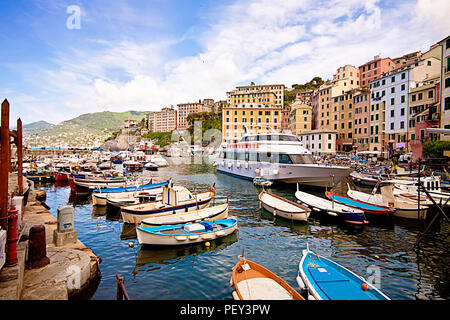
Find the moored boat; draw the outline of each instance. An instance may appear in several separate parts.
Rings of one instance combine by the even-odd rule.
[[[275,216],[279,216],[287,219],[301,221],[307,221],[311,211],[309,208],[286,199],[268,192],[262,191],[258,197],[264,209],[265,209],[271,213]]]
[[[376,217],[387,217],[395,212],[395,209],[387,206],[383,206],[377,205],[362,201],[350,198],[327,191],[325,194],[327,198],[331,200],[344,205],[362,210],[367,216]]]
[[[297,190],[295,196],[300,202],[308,207],[313,211],[327,216],[335,217],[339,219],[344,222],[357,225],[367,224],[368,222],[365,218],[364,211],[355,208],[340,204],[336,202],[301,191],[300,192],[297,185]]]
[[[163,201],[153,201],[139,204],[122,206],[121,212],[124,223],[139,223],[144,219],[151,217],[156,214],[163,215],[170,213],[186,212],[198,209],[202,209],[208,207],[216,192],[213,186],[207,190],[209,191],[192,194],[187,188],[180,186],[168,186],[163,189]]]
[[[270,180],[265,178],[260,177],[256,177],[253,179],[253,183],[256,185],[263,186],[271,186],[273,183],[274,182]]]
[[[234,300],[305,300],[301,295],[284,280],[271,271],[256,263],[245,258],[244,253],[243,253],[238,262],[232,269],[232,275],[229,284],[235,288],[232,294]]]
[[[183,245],[208,241],[214,240],[228,235],[237,230],[237,220],[233,218],[228,219],[209,221],[203,221],[199,223],[193,223],[170,225],[154,226],[136,226],[136,232],[138,243],[146,245]]]
[[[308,300],[389,300],[391,299],[373,285],[360,276],[331,260],[317,254],[309,250],[308,246],[302,253],[302,258],[299,264],[299,270],[296,280],[302,290],[308,290]]]
[[[178,224],[187,223],[194,223],[209,220],[209,221],[226,219],[228,216],[228,203],[217,205],[218,206],[208,207],[203,209],[195,210],[187,212],[183,212],[175,214],[169,213],[166,215],[152,217],[142,220],[141,226],[157,226]]]

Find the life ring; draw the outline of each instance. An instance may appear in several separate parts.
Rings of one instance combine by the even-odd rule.
[[[215,196],[216,192],[216,191],[214,187],[210,186],[208,189],[208,191],[212,192]]]

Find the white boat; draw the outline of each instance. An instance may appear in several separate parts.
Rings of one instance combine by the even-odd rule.
[[[403,218],[412,219],[425,220],[427,215],[428,209],[429,207],[421,204],[419,209],[417,203],[410,202],[401,200],[394,196],[394,186],[388,185],[381,187],[381,191],[382,195],[384,201],[393,206],[396,210],[394,213],[394,216]]]
[[[390,207],[395,209],[394,216],[399,217],[413,219],[425,219],[427,214],[428,206],[433,204],[429,201],[421,203],[419,214],[418,211],[418,204],[408,199],[395,196],[393,192],[393,185],[387,185],[380,188],[381,190],[381,194],[370,194],[351,189],[350,185],[347,194],[350,198],[361,201],[370,203],[375,205],[386,206]]]
[[[220,220],[228,218],[228,203],[224,204],[219,205],[212,207],[207,207],[207,208],[174,214],[170,213],[166,215],[147,218],[141,221],[141,226],[155,226],[170,225],[188,223],[194,223],[208,220],[209,221]]]
[[[303,192],[298,190],[298,187],[295,196],[301,203],[309,207],[314,211],[318,213],[326,214],[330,216],[339,218],[345,222],[355,224],[363,224],[367,223],[365,218],[364,211],[359,209],[340,204],[333,201],[316,196],[309,193]]]
[[[265,178],[259,177],[257,177],[253,179],[253,183],[256,185],[263,186],[270,186],[274,183],[270,180]]]
[[[338,183],[342,179],[348,176],[353,169],[347,166],[329,165],[316,163],[311,152],[304,148],[297,136],[289,134],[274,133],[264,134],[250,134],[246,133],[238,143],[234,144],[228,144],[221,149],[219,159],[215,162],[215,167],[218,172],[232,175],[243,179],[252,180],[257,177],[263,177],[275,182],[292,183],[299,183],[307,185],[323,187],[330,186],[334,183]]]
[[[306,207],[283,198],[268,192],[262,191],[258,197],[262,205],[262,207],[271,213],[275,216],[279,216],[287,219],[299,221],[307,221],[311,211],[310,209]]]
[[[447,201],[450,197],[450,193],[442,190],[440,184],[440,178],[432,176],[430,177],[424,177],[420,179],[421,182],[426,190],[435,200],[438,204],[441,200],[443,202]],[[412,195],[418,196],[418,187],[417,185],[418,179],[414,179],[406,180],[395,180],[394,187],[394,194],[404,193]],[[427,197],[427,195],[423,190],[419,195],[423,197]]]
[[[158,169],[158,165],[155,165],[157,164],[151,162],[147,162],[144,166],[144,167],[146,170],[157,171]]]
[[[159,167],[166,167],[170,164],[160,155],[155,155],[150,158],[150,162],[158,166]]]
[[[235,231],[238,227],[236,219],[231,218],[227,219],[212,221],[205,221],[198,223],[194,223],[171,225],[167,225],[151,227],[137,226],[136,231],[137,239],[140,244],[151,245],[183,245],[208,241],[227,236]]]
[[[132,205],[128,205],[121,207],[121,212],[124,223],[130,223],[134,224],[139,223],[144,219],[152,217],[191,211],[208,207],[216,192],[214,187],[210,187],[208,191],[192,194],[187,188],[180,186],[163,187],[163,197],[162,201],[154,201]]]

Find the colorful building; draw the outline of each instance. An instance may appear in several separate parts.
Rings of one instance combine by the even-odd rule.
[[[166,107],[160,111],[151,113],[149,116],[149,132],[171,132],[177,128],[177,110],[170,108]]]
[[[331,155],[336,153],[336,141],[337,131],[333,130],[325,129],[315,129],[317,130],[305,131],[298,135],[300,140],[304,147],[311,151],[315,155]]]
[[[416,87],[411,89],[409,95],[410,118],[409,123],[409,137],[410,149],[412,153],[412,158],[416,159],[423,156],[422,151],[422,147],[424,142],[438,139],[438,134],[427,132],[426,128],[439,128],[440,122],[440,75],[436,75],[426,79],[422,83],[418,83]]]
[[[359,77],[360,75],[359,82],[361,87],[368,87],[370,82],[371,81],[380,77],[384,73],[394,70],[396,67],[396,63],[389,58],[381,58],[378,54],[374,59],[360,66],[359,67]]]
[[[236,92],[230,95],[230,105],[222,108],[222,142],[235,143],[239,141],[245,132],[244,127],[251,128],[255,133],[266,132],[270,132],[269,127],[277,132],[281,132],[281,124],[282,106],[276,105],[277,97],[273,91],[242,91],[236,90]]]
[[[448,36],[439,42],[441,51],[441,55],[440,80],[440,86],[441,118],[441,123],[440,127],[446,129],[450,129],[450,36]],[[450,135],[441,134],[440,137],[441,140],[450,140]]]
[[[187,120],[187,116],[191,113],[196,113],[205,111],[205,109],[203,103],[199,102],[195,102],[193,103],[182,103],[177,105],[178,107],[178,111],[177,128],[181,130],[185,130],[185,129],[189,128],[190,124]]]
[[[291,107],[289,119],[289,129],[292,134],[298,135],[303,132],[307,131],[311,131],[312,127],[312,106],[308,103],[304,102],[300,100],[297,100],[292,103],[290,107]]]
[[[353,96],[354,120],[354,143],[357,151],[365,151],[369,150],[370,132],[370,90],[356,90]]]

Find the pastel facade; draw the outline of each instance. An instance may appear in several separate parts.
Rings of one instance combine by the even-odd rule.
[[[205,108],[203,104],[199,102],[194,102],[196,103],[182,103],[177,105],[178,107],[178,111],[177,128],[181,130],[184,130],[189,128],[190,124],[187,120],[187,116],[191,113],[196,113],[205,111]]]
[[[289,129],[292,134],[298,135],[306,131],[311,131],[312,127],[312,107],[311,105],[299,100],[295,100],[291,105],[291,108],[289,120]]]
[[[384,73],[394,70],[396,67],[396,63],[389,58],[380,58],[377,54],[374,59],[360,66],[359,67],[360,82],[360,86],[363,87],[369,86],[370,82],[371,81],[380,77]]]
[[[177,128],[177,110],[170,108],[163,108],[161,111],[155,112],[149,115],[149,132],[171,132]]]
[[[423,83],[419,83],[417,87],[411,89],[409,95],[410,110],[409,133],[410,151],[411,149],[413,160],[423,156],[422,153],[422,147],[424,142],[438,139],[438,134],[428,132],[426,128],[439,128],[440,122],[440,75],[435,76],[425,80]]]
[[[430,75],[438,73],[440,66],[440,61],[433,57],[417,62],[382,75],[379,79],[374,80],[370,83],[371,93],[371,105],[378,105],[380,111],[384,113],[385,118],[384,127],[384,131],[387,136],[387,148],[390,150],[399,150],[408,151],[408,147],[409,101],[408,96],[411,88],[415,87],[417,82],[423,81]],[[386,109],[382,110],[383,106]]]
[[[359,90],[354,93],[353,97],[354,113],[354,143],[357,151],[365,151],[369,150],[370,132],[370,93],[368,90],[360,91]]]
[[[440,47],[441,51],[441,57],[440,84],[441,90],[440,94],[441,108],[441,128],[450,129],[450,36],[449,36],[439,42]],[[450,135],[441,134],[439,139],[446,140],[450,140]]]
[[[336,153],[336,141],[337,131],[333,130],[323,129],[317,129],[315,130],[307,131],[303,132],[298,135],[300,140],[305,148],[306,148],[310,151],[315,155],[331,155]]]

